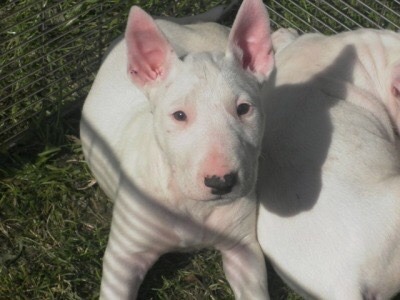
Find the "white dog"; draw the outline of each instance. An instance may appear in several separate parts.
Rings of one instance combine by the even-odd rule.
[[[400,130],[400,35],[394,32],[363,29],[327,37],[319,34],[307,34],[298,38],[292,31],[282,30],[274,33],[273,37],[276,54],[276,76],[264,89],[266,124],[260,163],[258,192],[261,203],[258,222],[258,238],[265,253],[283,279],[292,287],[307,298],[351,300],[360,299],[388,299],[400,291],[400,151],[398,134]]]
[[[227,29],[211,24],[195,25],[184,27],[164,21],[157,22],[165,32],[166,38],[151,17],[137,7],[131,9],[124,39],[115,45],[105,59],[84,105],[81,126],[81,138],[86,159],[100,185],[111,199],[115,201],[110,235],[104,259],[101,292],[101,299],[135,299],[140,284],[149,268],[161,254],[172,250],[212,246],[221,250],[226,275],[237,299],[268,299],[266,272],[263,254],[256,240],[256,201],[254,193],[262,135],[263,117],[260,100],[260,84],[268,77],[274,65],[267,13],[260,0],[245,0],[240,8],[226,44]]]

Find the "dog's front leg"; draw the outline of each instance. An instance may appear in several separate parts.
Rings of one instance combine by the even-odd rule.
[[[160,254],[150,251],[130,252],[130,249],[124,249],[124,246],[118,243],[111,235],[104,257],[102,278],[100,295],[100,299],[105,300],[119,300],[136,299],[139,288],[148,270],[160,256]]]
[[[132,300],[136,299],[139,288],[148,270],[160,256],[164,253],[165,245],[164,239],[171,238],[166,234],[161,234],[157,227],[157,223],[150,221],[155,217],[151,215],[146,207],[138,205],[142,200],[138,194],[136,198],[131,197],[136,191],[126,188],[121,188],[120,197],[115,201],[109,238],[103,261],[103,271],[100,290],[100,299],[105,300]]]
[[[251,299],[254,300],[264,300],[269,299],[267,279],[267,274],[264,256],[257,241],[255,241],[245,244],[239,244],[232,248],[228,249],[221,249],[224,268],[225,273],[233,291],[236,299],[245,300]]]

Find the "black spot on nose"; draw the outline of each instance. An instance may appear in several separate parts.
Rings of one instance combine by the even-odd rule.
[[[231,173],[224,175],[222,179],[221,177],[214,175],[210,177],[208,175],[204,180],[204,184],[212,189],[211,192],[216,195],[223,195],[229,193],[237,182],[237,175],[234,173]]]

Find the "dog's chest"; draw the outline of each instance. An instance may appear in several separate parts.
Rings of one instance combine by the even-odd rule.
[[[207,231],[206,226],[190,222],[182,226],[175,224],[172,229],[174,233],[178,238],[178,243],[177,247],[179,248],[186,249],[195,248],[203,246],[207,243]]]
[[[171,228],[179,241],[177,247],[185,249],[204,247],[217,246],[222,244],[231,242],[235,243],[251,231],[248,226],[255,217],[255,205],[250,202],[244,202],[241,198],[231,203],[219,206],[211,206],[207,203],[197,203],[197,207],[185,212],[186,218],[181,222],[174,223]]]

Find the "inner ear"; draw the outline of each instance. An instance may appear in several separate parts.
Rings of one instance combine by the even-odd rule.
[[[400,61],[399,61],[395,63],[392,69],[391,80],[391,91],[393,96],[399,98],[400,96]]]
[[[244,0],[239,10],[233,25],[229,36],[227,52],[232,54],[240,63],[243,69],[252,73],[260,82],[264,80],[268,77],[274,66],[274,60],[268,14],[266,8],[261,0]]]
[[[397,98],[400,98],[400,95],[399,88],[398,88],[394,86],[392,86],[392,95]]]
[[[391,88],[392,94],[394,97],[398,98],[399,102],[400,100],[400,74],[397,75],[399,76],[394,76],[394,78],[392,80],[392,84]]]
[[[129,14],[127,26],[125,33],[125,38],[127,46],[128,65],[127,68],[132,80],[140,86],[153,83],[159,80],[163,80],[168,76],[173,59],[175,54],[173,49],[150,15],[137,6],[133,6]]]

